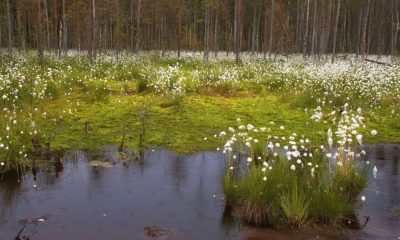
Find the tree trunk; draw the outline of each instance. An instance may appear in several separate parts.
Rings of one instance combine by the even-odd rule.
[[[77,8],[76,12],[77,16],[77,31],[76,29],[77,37],[78,53],[79,57],[81,53],[81,39],[80,22],[80,10],[79,5],[77,0],[76,4]]]
[[[252,27],[253,27],[252,31],[251,42],[251,55],[253,56],[255,52],[256,44],[255,45],[256,40],[257,24],[257,7],[255,4],[253,7],[253,23]]]
[[[137,18],[136,35],[136,47],[135,49],[136,53],[139,53],[140,49],[140,27],[141,11],[141,0],[138,0],[137,9]]]
[[[12,20],[11,13],[10,0],[6,0],[7,13],[8,27],[8,55],[11,57],[13,53],[13,49],[12,32]]]
[[[374,13],[374,7],[376,2],[375,0],[371,0],[371,5],[369,8],[369,14],[367,28],[366,34],[367,32],[366,47],[366,55],[368,55],[370,54],[371,40],[374,32],[372,31],[373,29],[373,24],[371,24],[374,15],[371,14],[371,12]],[[379,41],[380,40],[376,41],[379,42]]]
[[[264,2],[264,15],[263,32],[262,47],[264,61],[266,59],[267,51],[267,47],[268,41],[267,43],[268,31],[268,24],[267,26],[268,20],[268,16],[267,12],[268,6],[267,2]]]
[[[95,0],[92,0],[91,3],[92,16],[91,17],[92,28],[91,35],[92,35],[91,40],[91,59],[92,61],[96,59],[96,23],[96,13]]]
[[[361,49],[360,53],[363,57],[365,55],[366,51],[366,43],[368,23],[370,8],[370,0],[367,0],[367,2],[366,9],[364,14],[362,27],[361,42]]]
[[[180,25],[182,25],[181,14],[181,6],[179,6],[178,15],[178,37],[177,42],[178,48],[177,46],[178,50],[177,54],[178,56],[176,57],[180,58],[181,54],[181,30],[182,26]]]
[[[22,7],[21,4],[21,0],[17,0],[16,3],[16,15],[18,30],[18,39],[20,42],[20,49],[21,47],[24,51],[25,49],[25,44],[23,30],[23,25],[21,19],[21,11]]]
[[[130,0],[130,46],[131,52],[133,52],[135,51],[134,38],[134,0]]]
[[[62,3],[62,16],[63,34],[62,32],[63,38],[63,45],[64,55],[67,56],[67,29],[66,18],[65,14],[66,10],[65,1],[67,0],[63,0]]]
[[[39,64],[42,65],[44,61],[43,45],[42,36],[42,21],[41,4],[41,0],[37,0],[37,40],[38,58]]]
[[[234,43],[235,53],[235,59],[236,63],[239,63],[240,59],[240,41],[241,31],[240,27],[241,5],[241,0],[235,0],[235,16],[234,31],[235,39]]]
[[[306,5],[306,14],[305,25],[306,27],[303,40],[303,58],[305,59],[307,58],[308,50],[308,39],[309,25],[310,7],[310,0],[307,0]]]
[[[391,41],[391,54],[393,57],[396,53],[397,49],[398,33],[400,29],[400,23],[398,7],[398,0],[393,0],[392,11],[392,22]]]
[[[209,4],[208,0],[206,0],[205,5],[205,21],[204,32],[204,63],[208,64],[209,56],[208,52],[209,50],[209,13]]]
[[[360,54],[361,50],[362,28],[363,30],[362,24],[363,26],[363,3],[362,1],[360,8],[358,23],[357,38],[357,45],[356,56],[358,56]]]
[[[4,57],[3,56],[2,40],[2,22],[0,22],[0,58]]]
[[[46,50],[49,51],[50,51],[50,37],[49,24],[48,9],[47,0],[43,0],[44,6],[45,15],[46,27],[46,42],[47,40],[46,46]],[[64,1],[66,0],[62,0]]]
[[[394,37],[394,54],[397,54],[398,48],[398,37],[400,29],[400,23],[399,6],[400,5],[397,1],[396,4],[396,8],[395,6],[396,12],[396,29]]]
[[[335,60],[336,56],[336,47],[337,37],[338,25],[340,14],[340,12],[341,0],[338,0],[336,16],[335,20],[334,31],[333,42],[332,59],[332,64]]]
[[[219,4],[220,4],[219,0],[217,0],[216,5],[215,25],[214,28],[214,50],[215,52],[214,55],[216,59],[218,57],[219,45]]]
[[[270,18],[270,22],[269,45],[269,58],[270,60],[273,52],[274,52],[273,47],[274,25],[275,9],[275,0],[271,0],[271,5],[270,14],[271,20]]]
[[[257,29],[256,38],[256,47],[255,45],[257,53],[261,53],[262,49],[260,47],[260,26],[261,22],[262,6],[262,0],[259,0],[259,5],[257,21],[257,26],[256,31]]]
[[[62,51],[62,33],[63,29],[62,31],[63,26],[62,24],[62,20],[58,22],[59,29],[58,34],[58,52],[57,56],[60,57],[61,57]]]
[[[327,26],[326,14],[327,16],[327,2],[326,4],[324,0],[320,3],[322,3],[322,12],[323,16],[322,18],[323,20],[321,33],[320,37],[319,54],[319,59],[324,53],[324,45],[326,36],[325,35]]]
[[[313,30],[312,41],[311,54],[314,58],[315,56],[315,50],[317,43],[317,34],[316,30],[317,18],[317,0],[314,0],[314,8],[313,25]]]
[[[300,28],[301,22],[301,6],[300,0],[297,0],[297,9],[296,26],[296,47],[298,51],[300,49],[299,45],[300,47],[301,36],[300,38],[301,32],[301,26]]]

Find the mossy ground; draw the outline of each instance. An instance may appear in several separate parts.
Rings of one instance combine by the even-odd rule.
[[[241,119],[242,124],[250,123],[257,126],[267,126],[271,120],[277,125],[283,125],[288,135],[293,133],[304,134],[318,144],[324,137],[329,124],[317,124],[310,120],[310,112],[306,113],[303,108],[294,106],[288,101],[282,101],[280,97],[273,93],[262,96],[254,96],[226,97],[197,94],[184,96],[177,102],[173,102],[172,97],[152,94],[128,95],[110,95],[107,100],[92,102],[87,100],[86,96],[77,93],[70,96],[63,96],[43,107],[48,111],[48,118],[39,123],[44,131],[53,149],[80,148],[90,149],[100,147],[105,144],[120,144],[124,129],[126,133],[125,145],[130,148],[137,149],[139,141],[139,136],[142,130],[140,119],[141,112],[146,108],[147,114],[145,125],[145,147],[153,146],[164,147],[176,152],[189,154],[194,152],[214,150],[221,143],[213,136],[228,127],[238,125],[237,118]],[[379,143],[400,142],[400,126],[398,119],[391,117],[389,112],[381,110],[365,113],[368,130],[377,129],[379,133],[376,137],[370,138],[367,133],[364,141],[370,143]],[[85,121],[87,125],[87,133],[85,129]]]

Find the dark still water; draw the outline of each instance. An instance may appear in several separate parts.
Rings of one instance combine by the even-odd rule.
[[[359,230],[315,229],[307,229],[300,232],[251,227],[225,213],[220,186],[220,180],[224,170],[223,155],[216,153],[204,153],[192,156],[182,156],[163,150],[147,151],[141,159],[122,161],[115,148],[107,147],[100,153],[94,155],[79,151],[71,151],[64,154],[62,164],[52,164],[38,171],[35,180],[32,174],[27,174],[20,183],[12,179],[0,179],[0,239],[61,239],[94,239],[98,240],[119,239],[305,239],[396,239],[400,234],[400,194],[399,157],[400,145],[377,145],[366,148],[372,166],[376,165],[378,171],[375,179],[371,174],[371,181],[365,193],[366,199],[358,214],[361,224],[368,218],[368,222],[365,227]],[[108,160],[114,163],[110,166],[94,167],[87,164],[90,160]]]

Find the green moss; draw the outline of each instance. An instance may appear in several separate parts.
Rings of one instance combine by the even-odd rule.
[[[303,110],[292,106],[288,103],[283,102],[273,94],[263,97],[251,97],[227,98],[216,96],[192,95],[186,96],[180,100],[180,107],[165,105],[168,100],[165,96],[149,94],[141,96],[137,95],[129,96],[114,95],[109,97],[107,102],[86,102],[83,95],[76,94],[68,97],[62,97],[46,106],[49,117],[39,123],[41,127],[51,139],[52,147],[59,148],[77,147],[82,148],[93,148],[105,144],[119,144],[122,137],[122,130],[126,128],[127,140],[126,145],[133,148],[137,147],[141,130],[140,113],[144,105],[148,108],[149,114],[146,120],[146,146],[158,146],[165,147],[180,153],[190,153],[214,149],[220,143],[212,136],[216,133],[231,126],[238,126],[236,118],[240,118],[243,124],[251,123],[258,126],[266,126],[270,121],[274,121],[276,125],[284,125],[287,134],[296,133],[305,135],[317,143],[325,135],[328,125],[315,124]],[[366,138],[368,142],[400,142],[399,137],[396,133],[399,127],[383,110],[377,118],[372,115],[367,120],[367,125],[379,130],[379,134],[375,137],[370,139]],[[88,133],[85,132],[85,121],[88,127]],[[389,125],[387,121],[393,121]],[[72,113],[68,113],[70,108]]]

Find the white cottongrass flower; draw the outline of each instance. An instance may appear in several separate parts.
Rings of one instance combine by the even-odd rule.
[[[355,136],[357,137],[356,138],[359,144],[362,145],[362,140],[363,136],[359,134]]]
[[[290,168],[293,172],[294,171],[296,170],[296,167],[293,163]]]
[[[247,126],[247,130],[250,131],[254,130],[254,126],[252,124],[248,124]]]
[[[267,177],[265,175],[263,178],[263,181],[267,181]]]
[[[373,169],[373,176],[375,180],[377,177],[377,173],[378,171],[376,166],[374,166]]]
[[[328,141],[329,148],[332,148],[333,143],[333,139],[330,137],[329,136]]]
[[[371,131],[371,135],[373,136],[377,135],[377,131],[374,129],[372,130]]]
[[[366,197],[365,196],[361,196],[361,199],[364,203],[366,201]]]

